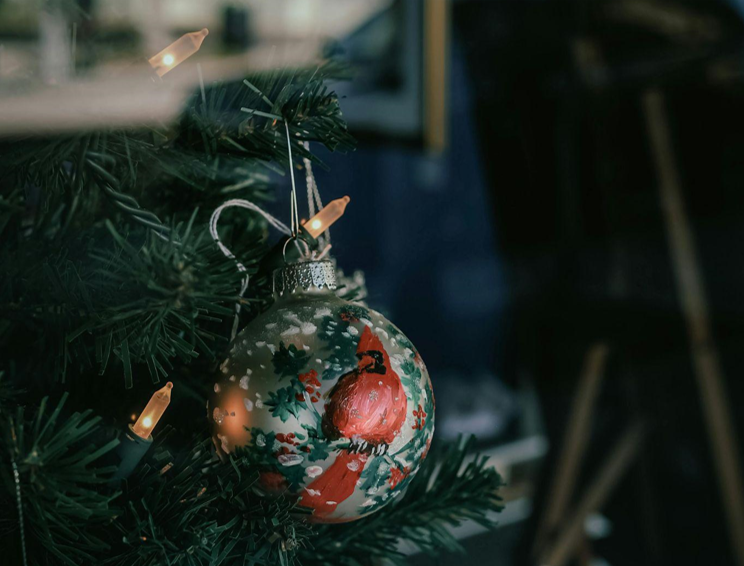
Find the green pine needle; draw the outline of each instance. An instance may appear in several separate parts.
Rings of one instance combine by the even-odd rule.
[[[27,548],[34,556],[46,551],[56,558],[57,563],[75,566],[107,551],[109,546],[98,526],[113,521],[118,512],[112,502],[120,495],[108,487],[108,481],[115,468],[101,466],[99,460],[117,446],[117,440],[101,443],[91,443],[100,433],[101,418],[91,416],[91,411],[63,415],[66,393],[53,410],[48,409],[48,398],[44,398],[32,416],[28,417],[24,408],[20,406],[14,414],[2,413],[2,444],[5,450],[0,451],[0,475],[4,491],[2,495],[3,505],[12,505],[15,510],[15,485],[10,476],[10,457],[14,460],[19,470],[26,528]]]
[[[503,509],[498,492],[504,483],[496,470],[488,466],[485,458],[471,453],[475,440],[471,438],[447,445],[440,450],[432,451],[400,500],[385,507],[370,517],[349,524],[321,527],[311,549],[302,553],[303,564],[331,564],[343,566],[366,566],[372,558],[385,558],[397,564],[406,564],[406,555],[399,549],[399,544],[405,541],[415,546],[420,551],[433,556],[445,551],[460,552],[462,547],[446,528],[460,525],[465,520],[474,521],[488,528],[496,526],[491,515]]]
[[[348,69],[332,61],[315,68],[269,71],[236,83],[206,85],[205,94],[190,97],[177,123],[153,129],[111,129],[45,138],[35,137],[0,141],[0,367],[0,543],[4,549],[21,545],[12,459],[19,468],[26,538],[31,564],[132,566],[367,565],[377,557],[405,563],[398,545],[404,540],[426,553],[461,549],[447,529],[469,519],[492,528],[492,513],[500,509],[500,476],[481,459],[465,461],[473,442],[458,443],[431,454],[402,497],[364,520],[345,525],[310,526],[289,497],[265,498],[256,488],[261,472],[246,454],[221,461],[215,457],[202,411],[214,360],[223,355],[238,300],[246,320],[267,304],[268,278],[252,280],[245,297],[237,297],[243,276],[212,242],[208,229],[210,212],[228,198],[245,198],[260,204],[272,199],[271,174],[288,171],[287,126],[297,167],[306,157],[323,166],[303,145],[308,140],[334,151],[351,151],[355,146],[329,82],[348,77]],[[168,374],[177,376],[180,393],[168,415],[177,426],[178,436],[160,425],[155,446],[120,491],[110,480],[115,432],[121,433],[135,397]],[[268,247],[268,227],[261,217],[232,210],[224,213],[219,236],[253,276]],[[366,297],[363,277],[341,278],[341,294],[352,300]],[[94,407],[109,420],[68,409],[65,402],[76,407]],[[52,388],[67,391],[55,407],[46,398]]]

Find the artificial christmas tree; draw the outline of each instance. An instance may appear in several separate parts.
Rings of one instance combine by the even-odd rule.
[[[247,451],[236,449],[219,459],[204,408],[229,347],[236,309],[243,327],[271,303],[270,273],[261,268],[270,249],[266,217],[234,210],[224,211],[218,242],[233,251],[226,256],[210,236],[210,214],[231,197],[259,204],[273,195],[266,171],[283,171],[291,154],[320,164],[305,144],[315,142],[337,152],[355,147],[328,81],[345,77],[344,67],[328,61],[308,70],[283,70],[257,74],[243,82],[208,84],[189,100],[178,123],[156,129],[102,129],[55,136],[30,136],[2,141],[0,156],[0,511],[3,564],[207,565],[258,564],[368,564],[381,556],[404,562],[396,544],[405,538],[427,553],[458,546],[444,528],[466,518],[490,524],[487,513],[499,509],[499,475],[479,460],[464,463],[470,443],[434,449],[400,497],[371,516],[347,525],[313,525],[307,521],[308,510],[291,492],[267,494],[261,468]],[[139,461],[122,473],[121,442],[138,416],[153,441]],[[139,413],[166,376],[174,384],[170,407],[160,409],[158,426]],[[144,83],[139,88],[164,89],[170,74]],[[410,406],[416,426],[426,427],[423,407]],[[332,417],[326,434],[343,436],[341,420]],[[355,287],[341,284],[337,293],[352,301]]]

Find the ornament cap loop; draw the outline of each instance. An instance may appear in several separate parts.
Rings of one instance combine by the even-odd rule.
[[[305,261],[287,264],[273,272],[273,289],[276,296],[283,297],[301,290],[306,291],[317,290],[335,290],[337,286],[334,264],[329,260],[321,261]]]

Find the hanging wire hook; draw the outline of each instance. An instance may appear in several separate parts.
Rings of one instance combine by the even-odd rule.
[[[283,246],[282,250],[282,254],[286,263],[286,254],[287,244],[294,243],[302,255],[303,250],[300,247],[300,242],[304,248],[304,254],[307,258],[310,254],[310,250],[309,245],[301,235],[298,235],[295,240],[291,237],[286,240]]]
[[[209,227],[211,236],[219,248],[225,256],[235,261],[239,271],[245,274],[241,286],[238,297],[242,298],[248,287],[250,277],[245,266],[237,259],[230,249],[221,242],[217,228],[219,219],[221,214],[226,208],[235,207],[239,207],[257,212],[263,216],[268,222],[272,226],[282,233],[287,235],[291,234],[290,228],[255,204],[244,199],[233,199],[227,201],[218,207],[212,214]],[[231,340],[233,340],[237,334],[239,322],[239,316],[241,308],[241,302],[237,301],[235,307],[235,313],[233,325],[231,333]]]
[[[305,258],[310,255],[309,245],[299,233],[299,216],[293,167],[293,162],[288,122],[284,119],[288,145],[289,162],[291,181],[291,228],[287,226],[252,202],[244,199],[230,199],[215,209],[210,219],[210,233],[213,239],[225,256],[235,261],[238,269],[244,275],[238,297],[243,297],[248,287],[250,278],[244,265],[236,259],[231,250],[221,242],[217,228],[220,215],[226,208],[239,207],[251,210],[260,214],[274,227],[281,232],[289,236],[283,247],[282,252],[285,262],[287,245],[292,241],[302,254],[301,243],[304,248]],[[239,300],[235,306],[235,313],[231,336],[231,341],[237,334],[241,304]]]
[[[288,147],[288,152],[289,166],[291,181],[291,225],[292,239],[296,240],[298,238],[299,226],[300,226],[296,190],[291,142],[288,119],[284,118],[285,127]]]
[[[289,121],[285,118],[283,118],[287,138],[289,166],[291,182],[290,208],[291,220],[291,236],[284,245],[282,250],[283,256],[286,262],[286,251],[288,243],[293,242],[305,259],[309,258],[311,254],[309,245],[300,232],[300,225],[296,186],[294,171],[294,162],[293,162],[291,138],[289,128]],[[304,254],[300,244],[304,247]]]

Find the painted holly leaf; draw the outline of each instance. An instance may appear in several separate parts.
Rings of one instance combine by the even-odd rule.
[[[320,414],[316,411],[311,411],[311,414],[314,418],[314,424],[312,425],[302,423],[302,427],[308,432],[308,442],[315,441],[319,441],[326,442],[324,433],[322,429],[322,418]]]
[[[301,464],[291,465],[284,465],[280,463],[277,468],[287,480],[291,489],[295,489],[305,484],[305,469]],[[299,454],[304,456],[302,453]]]
[[[307,431],[310,440],[316,440],[320,439],[325,441],[325,436],[322,430],[322,419],[318,419],[315,425],[304,424],[304,423],[300,426]]]
[[[305,455],[287,442],[285,435],[265,431],[255,427],[250,429],[251,437],[251,447],[242,453],[252,463],[262,470],[272,470],[279,473],[293,489],[304,484],[304,469],[301,463]],[[306,436],[300,433],[294,433],[294,439],[304,440]]]
[[[322,376],[323,380],[333,380],[357,366],[356,351],[360,333],[352,323],[359,320],[358,316],[365,316],[367,310],[351,305],[343,308],[337,316],[327,316],[323,318],[320,328],[320,336],[324,341],[324,350],[327,354],[326,358],[327,366]]]
[[[296,437],[304,441],[299,445],[299,450],[304,453],[309,461],[319,461],[327,459],[334,450],[339,448],[327,439],[322,429],[320,417],[319,417],[315,426],[309,425],[305,423],[301,425],[308,433],[306,442],[304,436],[296,432]]]
[[[308,455],[308,459],[311,461],[318,461],[327,459],[330,455],[332,449],[331,448],[330,444],[322,441],[310,443],[311,450]]]
[[[420,379],[421,375],[421,371],[419,367],[415,363],[412,359],[409,359],[404,361],[401,365],[401,369],[406,375],[408,377],[412,379]]]
[[[435,409],[435,404],[433,394],[430,390],[424,402],[424,411],[427,413],[428,417],[426,420],[426,426],[425,431],[429,431],[431,429],[432,434],[433,432],[434,415]]]
[[[289,419],[290,415],[298,418],[299,414],[303,407],[303,402],[299,401],[296,396],[298,390],[294,384],[269,393],[269,400],[265,403],[271,410],[272,415],[279,418],[285,423]]]
[[[273,466],[275,459],[273,455],[275,439],[276,437],[274,432],[268,432],[259,428],[253,427],[249,429],[245,428],[249,430],[251,439],[250,447],[240,451],[240,455],[248,459],[248,461],[260,467]]]
[[[413,471],[405,474],[401,480],[393,487],[394,490],[400,492],[405,491],[405,490],[414,477],[417,470]]]
[[[417,407],[420,402],[421,392],[421,387],[420,383],[422,375],[419,367],[413,362],[415,361],[409,359],[404,361],[401,365],[401,369],[402,375],[399,376],[402,384],[408,393],[411,404],[414,408]]]
[[[407,449],[400,452],[399,455],[402,456],[406,456],[410,454],[415,455],[420,452],[423,452],[424,448],[426,445],[428,434],[424,433],[418,433],[420,434],[415,434]]]
[[[390,465],[385,456],[382,457],[378,456],[369,459],[361,475],[362,482],[359,487],[364,491],[371,490],[377,490],[384,485],[389,475]]]
[[[290,344],[287,348],[282,340],[279,345],[279,348],[273,353],[272,360],[275,373],[283,377],[296,377],[304,369],[308,362],[309,358],[308,354],[303,350],[298,350],[294,344]]]
[[[393,324],[389,323],[386,329],[390,336],[394,337],[400,346],[404,349],[410,349],[413,353],[414,357],[416,352],[416,351],[411,341]]]

